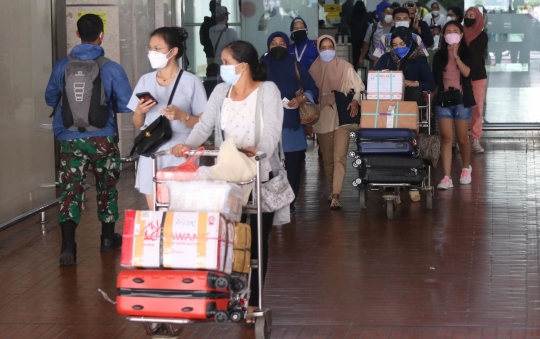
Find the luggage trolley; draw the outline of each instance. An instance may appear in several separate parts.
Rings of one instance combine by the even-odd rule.
[[[375,182],[364,183],[360,178],[354,179],[351,185],[359,190],[359,203],[361,209],[366,209],[366,203],[369,191],[381,191],[383,199],[385,203],[387,218],[394,219],[394,211],[396,207],[396,202],[398,201],[401,188],[411,188],[426,192],[426,207],[432,210],[433,202],[434,189],[431,183],[431,165],[424,165],[426,175],[420,183],[416,184],[405,183]],[[424,98],[426,102],[425,106],[419,106],[419,129],[425,129],[426,134],[430,135],[432,122],[431,115],[431,91],[424,91]],[[355,169],[361,166],[362,160],[356,151],[350,151],[348,156],[354,159],[352,164]],[[350,137],[355,138],[357,133],[351,132]]]
[[[231,296],[227,311],[218,311],[214,316],[214,320],[220,324],[228,321],[239,322],[244,319],[255,319],[255,339],[266,339],[270,338],[272,327],[272,310],[263,307],[262,296],[263,285],[262,260],[251,259],[249,272],[241,290],[231,288]],[[177,338],[183,330],[183,326],[197,322],[198,320],[179,318],[165,318],[137,317],[129,316],[126,320],[143,323],[146,333],[154,338]],[[260,161],[266,158],[266,154],[261,152],[256,154],[256,176],[249,181],[241,182],[229,182],[240,185],[247,185],[254,184],[254,201],[242,207],[242,213],[256,215],[258,231],[258,258],[263,258],[262,247],[262,219],[261,198]],[[250,285],[253,268],[258,272],[256,277],[259,281],[258,309],[251,313],[247,313],[247,302],[250,296]],[[151,156],[153,161],[154,203],[155,210],[168,210],[168,205],[156,201],[156,185],[167,181],[156,180],[157,168],[157,158],[164,156],[170,156],[170,151],[163,151],[155,153]],[[204,150],[201,156],[217,158],[218,150]],[[193,155],[197,151],[190,151],[188,155]]]

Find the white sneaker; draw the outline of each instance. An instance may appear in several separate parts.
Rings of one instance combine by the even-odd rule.
[[[474,153],[484,153],[484,149],[483,148],[480,144],[478,139],[474,139],[472,143],[471,144],[471,151]]]
[[[437,188],[439,189],[446,190],[453,187],[452,180],[447,176],[445,176],[438,185]]]
[[[470,165],[469,168],[463,168],[462,171],[460,179],[460,183],[465,185],[466,184],[470,184],[472,180],[471,175],[472,171],[472,167]]]

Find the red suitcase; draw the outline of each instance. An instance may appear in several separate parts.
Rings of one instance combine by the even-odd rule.
[[[181,270],[124,270],[118,275],[117,284],[118,292],[117,309],[120,314],[147,317],[164,317],[198,319],[207,319],[212,317],[219,311],[227,311],[230,298],[230,294],[227,287],[228,281],[225,275],[217,272]]]

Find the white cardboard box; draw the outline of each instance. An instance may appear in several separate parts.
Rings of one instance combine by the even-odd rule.
[[[404,90],[404,82],[403,73],[400,71],[369,71],[367,79],[367,100],[403,100]]]

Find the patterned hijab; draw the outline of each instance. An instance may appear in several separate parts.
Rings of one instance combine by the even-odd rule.
[[[315,60],[309,71],[315,81],[320,92],[320,107],[322,108],[335,103],[335,97],[332,91],[335,90],[340,91],[342,86],[343,79],[344,79],[348,70],[353,67],[350,63],[336,56],[331,61],[326,63],[321,60],[320,56]],[[335,39],[329,35],[321,35],[317,41],[317,47],[320,54],[320,48],[321,42],[325,39],[330,39],[336,47]]]

